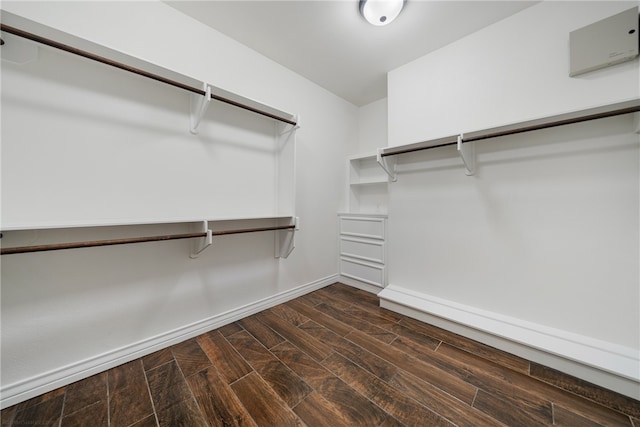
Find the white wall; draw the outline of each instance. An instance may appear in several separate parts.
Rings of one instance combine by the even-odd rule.
[[[389,284],[397,290],[418,296],[425,311],[442,307],[441,317],[454,306],[479,320],[490,318],[497,321],[485,331],[498,337],[504,333],[494,325],[520,325],[516,331],[505,334],[510,339],[527,341],[528,330],[555,331],[543,341],[544,350],[569,357],[562,348],[554,347],[552,335],[601,348],[607,353],[596,362],[585,354],[573,354],[570,358],[633,380],[617,390],[638,397],[640,333],[639,140],[630,115],[476,143],[478,173],[468,178],[453,146],[398,156],[398,182],[389,184]],[[543,2],[396,70],[389,74],[389,145],[399,145],[639,97],[638,60],[575,78],[568,78],[568,32],[634,6],[636,2]],[[619,358],[625,358],[628,368],[616,370]],[[616,388],[615,380],[606,385]]]
[[[413,143],[601,105],[637,97],[640,92],[637,60],[572,78],[569,77],[569,32],[638,5],[638,2],[604,1],[545,1],[397,69],[388,74],[389,146]]]
[[[358,128],[359,132],[358,143],[358,153],[370,153],[375,152],[379,148],[387,146],[387,132],[388,134],[387,117],[388,113],[387,108],[387,97],[363,106],[359,108],[358,115]]]
[[[302,127],[298,132],[296,214],[301,218],[301,229],[296,235],[296,248],[287,260],[274,260],[274,238],[272,233],[220,237],[198,260],[189,259],[189,241],[181,241],[3,256],[2,263],[1,325],[2,331],[2,407],[184,338],[300,292],[327,284],[337,277],[337,233],[326,233],[337,229],[336,212],[344,208],[345,171],[344,159],[357,143],[357,108],[296,74],[160,2],[2,2],[5,11],[135,57],[300,115]],[[75,240],[184,232],[186,225],[157,225],[100,229],[64,229],[22,233],[16,238],[32,245],[46,241]],[[188,104],[185,97],[184,126],[168,129],[169,122],[132,132],[132,137],[172,133],[188,135]],[[43,147],[32,154],[61,166],[70,164],[67,152],[40,140]],[[80,115],[73,117],[84,127],[96,122],[108,132],[108,120]],[[100,156],[90,156],[90,151],[74,160],[92,162],[97,170],[108,168]],[[172,174],[191,173],[192,164],[181,163],[177,152]],[[66,200],[68,210],[83,209],[83,200]],[[112,160],[116,149],[101,142],[98,151],[107,151]],[[215,186],[233,186],[233,176],[211,184]],[[119,93],[113,103],[127,104],[127,94]],[[163,182],[149,184],[152,191],[163,192]],[[73,143],[92,142],[86,135],[80,135]],[[3,160],[10,161],[4,149],[12,143],[3,139]],[[150,159],[156,148],[145,143]],[[78,175],[76,186],[89,185]],[[203,144],[202,140],[191,138],[189,144]],[[130,118],[134,128],[137,122],[135,115]],[[204,145],[190,150],[208,150]],[[138,172],[144,178],[144,163]],[[219,226],[233,228],[234,223]]]

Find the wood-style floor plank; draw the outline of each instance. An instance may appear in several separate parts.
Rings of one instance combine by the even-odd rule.
[[[460,364],[466,367],[466,371],[470,373],[468,380],[484,390],[503,400],[508,401],[520,407],[528,407],[531,411],[550,414],[552,401],[566,408],[571,408],[576,413],[604,425],[613,426],[630,426],[629,416],[605,407],[577,396],[572,393],[562,392],[557,388],[512,370],[505,370],[499,365],[484,359],[475,357],[467,352],[445,344],[439,347],[436,353],[446,357],[439,360],[447,360],[450,365]]]
[[[381,345],[359,331],[352,331],[346,338],[363,348],[375,353],[380,357],[392,364],[418,377],[426,380],[455,397],[467,403],[471,403],[476,393],[476,387],[457,376],[452,374],[436,365],[427,363],[423,360],[416,358],[389,345]]]
[[[18,410],[13,421],[13,426],[25,426],[32,425],[57,427],[59,425],[62,414],[64,400],[64,396],[58,396],[27,407],[21,410]]]
[[[398,336],[394,333],[377,326],[348,313],[348,309],[342,310],[332,306],[322,303],[314,308],[337,320],[358,330],[363,331],[381,341],[382,342],[387,344],[391,342]]]
[[[173,346],[171,349],[175,359],[182,372],[187,377],[208,367],[211,366],[211,361],[199,345],[195,339],[191,339]]]
[[[279,334],[292,343],[297,346],[316,360],[321,361],[330,355],[332,351],[329,347],[321,342],[314,339],[304,332],[292,324],[281,318],[269,310],[266,310],[256,315],[259,320],[272,329],[276,330]]]
[[[484,358],[499,363],[503,366],[508,367],[514,370],[527,374],[529,370],[529,362],[519,357],[475,341],[467,339],[461,336],[432,325],[427,324],[411,318],[405,317],[399,323],[400,325],[407,326],[409,329],[431,337]]]
[[[109,392],[109,421],[111,427],[126,427],[145,418],[154,413],[154,409],[151,400],[148,387],[143,368],[142,359],[137,359],[107,371]]]
[[[370,307],[380,308],[379,298],[375,294],[340,283],[336,283],[330,286],[321,289],[317,292],[323,292],[338,296],[341,301],[348,301],[350,305],[366,305]],[[404,317],[399,315],[397,316]]]
[[[155,411],[160,411],[165,409],[190,397],[190,391],[183,374],[175,361],[162,365],[147,372],[147,377],[148,385],[154,405]]]
[[[309,394],[313,391],[311,387],[290,369],[287,367],[268,350],[253,337],[247,331],[237,333],[227,338],[240,354],[244,357],[279,396],[282,399],[292,408],[296,405]]]
[[[370,400],[387,413],[406,425],[414,426],[423,425],[449,427],[454,426],[451,422],[423,406],[416,401],[407,396],[372,374],[356,365],[352,362],[337,354],[333,354],[323,362],[323,365],[336,374],[352,387]]]
[[[159,427],[209,427],[204,419],[200,410],[193,398],[177,402],[156,413]]]
[[[577,379],[553,369],[531,362],[530,375],[535,378],[556,386],[562,389],[571,391],[575,394],[586,397],[588,399],[640,419],[640,406],[638,402],[626,396],[606,391],[599,387],[582,380]]]
[[[386,381],[395,375],[398,369],[395,365],[362,347],[355,344],[349,340],[339,336],[331,331],[312,321],[310,321],[301,326],[301,329],[305,331],[318,340],[327,344],[335,351],[341,354],[345,357],[353,361],[378,377]],[[383,346],[382,342],[377,345]]]
[[[153,414],[141,420],[130,426],[131,427],[158,427],[157,418],[155,414]]]
[[[170,347],[168,347],[145,356],[142,359],[144,370],[147,371],[174,360],[173,354]]]
[[[246,361],[238,353],[228,341],[217,330],[198,336],[197,341],[209,358],[217,368],[220,374],[226,379],[229,384],[246,375],[253,370]]]
[[[283,342],[285,340],[280,335],[253,316],[241,320],[237,323],[254,336],[264,346],[269,349]],[[227,337],[231,335],[230,333]]]
[[[108,400],[107,379],[107,373],[104,372],[80,381],[70,384],[67,388],[64,406],[65,414],[70,415],[91,405],[101,402],[105,403],[105,409]]]
[[[553,405],[553,410],[554,426],[573,427],[577,426],[584,427],[600,427],[603,425],[576,414],[557,405]]]
[[[365,397],[295,346],[290,343],[283,343],[272,350],[286,365],[303,378],[325,399],[338,409],[344,418],[348,420],[350,425],[377,425],[385,419],[385,412],[376,406]]]
[[[294,412],[309,426],[318,427],[338,427],[342,426],[346,427],[352,425],[350,420],[337,408],[324,398],[317,392],[314,391],[293,408]]]
[[[474,401],[473,406],[478,409],[509,426],[546,426],[552,424],[551,407],[548,413],[527,410],[526,408],[500,398],[498,396],[479,390],[476,398]]]
[[[213,427],[240,427],[255,426],[255,424],[233,391],[224,378],[222,378],[215,367],[211,366],[203,371],[198,372],[187,379],[188,383],[199,406],[202,410],[205,420]]]
[[[230,385],[251,416],[259,426],[279,426],[283,427],[304,425],[298,417],[277,395],[257,373],[253,372]]]
[[[238,322],[235,322],[221,327],[216,330],[221,333],[224,337],[231,335],[242,330],[242,326],[240,326]]]
[[[300,298],[293,300],[286,303],[286,305],[304,315],[309,319],[325,327],[340,336],[344,336],[353,330],[353,327],[345,324],[326,314],[302,302]]]
[[[521,405],[550,413],[550,401],[541,393],[532,393],[531,388],[543,385],[536,381],[531,381],[525,385],[521,380],[523,375],[515,371],[498,369],[498,365],[481,357],[477,357],[444,343],[440,345],[436,351],[430,351],[411,341],[403,338],[395,341],[392,345],[403,353],[415,358],[454,377],[462,380],[466,383],[497,395],[505,399],[517,399]],[[422,378],[427,378],[427,374],[416,374]],[[435,384],[436,380],[428,379]],[[515,385],[520,383],[521,387]]]
[[[108,427],[108,402],[106,399],[91,404],[62,418],[61,427],[82,427],[87,426],[104,427]],[[155,417],[151,416],[154,418],[154,426],[155,424]]]
[[[468,404],[443,391],[430,383],[404,371],[400,371],[390,382],[393,387],[444,417],[460,427],[474,427],[478,426],[491,427],[503,426],[502,423]]]
[[[322,288],[304,296],[304,298],[308,298],[315,302],[314,307],[320,304],[324,304],[335,308],[341,310],[347,310],[352,304],[351,300],[348,302],[343,298],[336,296],[334,292],[332,292],[326,288]]]
[[[601,426],[640,427],[640,402],[444,330],[381,308],[375,295],[341,284],[334,284],[101,373],[2,410],[0,414],[3,427],[42,425],[60,427],[147,427],[288,426],[333,427],[350,426],[385,427],[428,426],[489,427],[551,425],[579,427]]]
[[[288,322],[295,326],[299,326],[304,323],[308,321],[309,319],[301,313],[288,307],[286,304],[281,304],[272,308],[271,307],[271,311]]]

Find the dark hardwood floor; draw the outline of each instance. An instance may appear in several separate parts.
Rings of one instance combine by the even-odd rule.
[[[544,367],[381,308],[374,295],[340,284],[335,284],[195,338],[6,409],[2,411],[2,426],[136,426],[313,426],[527,426],[550,425],[573,426],[640,426],[640,402],[600,388]]]

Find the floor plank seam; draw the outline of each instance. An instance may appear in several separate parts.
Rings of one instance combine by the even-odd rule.
[[[156,422],[156,426],[158,426],[159,422],[158,418],[154,400],[151,393],[150,384],[148,378],[148,372],[158,368],[163,365],[161,365],[148,370],[145,370],[143,365],[143,373],[144,375],[147,392],[149,396],[153,410],[153,414]],[[110,405],[108,408],[108,413],[110,413]],[[108,425],[110,426],[110,421]],[[132,425],[136,423],[134,421],[134,423]]]

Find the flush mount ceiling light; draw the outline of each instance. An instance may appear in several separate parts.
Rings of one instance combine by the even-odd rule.
[[[359,9],[362,16],[371,24],[377,26],[383,26],[388,24],[394,20],[399,15],[405,4],[406,0],[360,0],[359,5]]]

